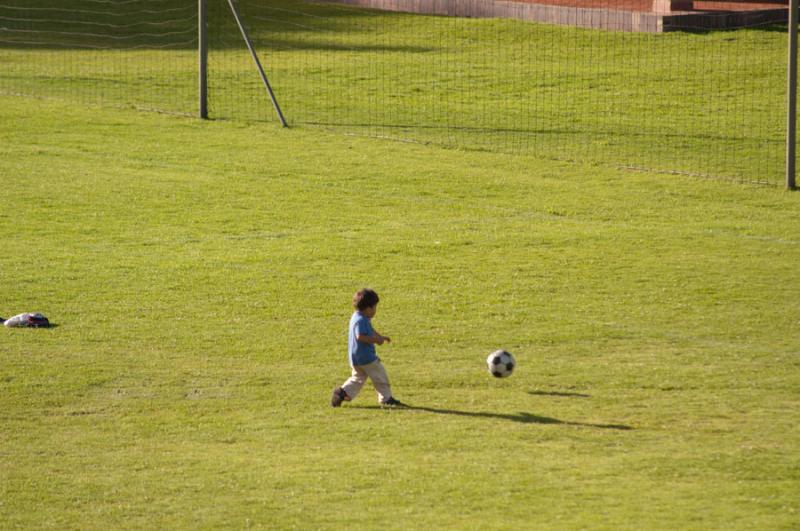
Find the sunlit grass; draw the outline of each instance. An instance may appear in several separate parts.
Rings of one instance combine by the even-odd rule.
[[[468,152],[235,122],[212,122],[115,110],[81,109],[39,100],[4,97],[0,99],[0,315],[40,310],[59,326],[49,330],[0,330],[0,519],[5,527],[110,528],[268,527],[273,528],[684,528],[792,529],[798,526],[798,324],[800,289],[794,279],[800,256],[796,195],[774,189],[479,152]],[[347,376],[346,329],[352,292],[368,284],[382,295],[375,326],[395,341],[379,349],[398,397],[415,407],[404,411],[380,410],[370,388],[357,401],[334,411],[329,405],[330,390]],[[514,352],[520,367],[508,380],[496,381],[482,367],[487,353],[499,347]]]

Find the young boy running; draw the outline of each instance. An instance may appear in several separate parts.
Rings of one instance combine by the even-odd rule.
[[[379,297],[375,291],[365,288],[357,292],[352,299],[355,310],[350,320],[349,329],[349,360],[352,370],[351,377],[340,387],[334,388],[331,403],[332,407],[339,407],[343,401],[350,401],[356,398],[367,378],[371,380],[377,392],[379,403],[383,406],[405,406],[393,397],[386,371],[376,353],[375,345],[381,345],[392,340],[388,337],[380,334],[372,328],[371,319],[375,316]]]

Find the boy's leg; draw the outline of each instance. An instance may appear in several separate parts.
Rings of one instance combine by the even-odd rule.
[[[378,360],[367,365],[361,366],[364,372],[368,375],[374,386],[378,394],[379,403],[382,403],[391,398],[392,398],[392,394],[388,377],[384,367],[381,362]]]
[[[353,400],[359,393],[367,379],[367,373],[363,370],[363,366],[353,366],[351,376],[341,387],[345,392],[350,400]]]

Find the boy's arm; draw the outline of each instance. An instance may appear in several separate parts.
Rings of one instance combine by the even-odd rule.
[[[376,344],[381,345],[385,342],[383,341],[390,342],[392,341],[389,337],[383,336],[373,330],[373,335],[367,335],[357,334],[356,339],[359,342],[369,344]]]
[[[380,333],[373,329],[374,335],[375,335],[381,338],[386,342],[391,342],[391,338],[390,337],[381,335]]]

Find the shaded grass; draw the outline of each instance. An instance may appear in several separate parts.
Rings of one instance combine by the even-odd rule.
[[[0,107],[0,245],[0,315],[40,310],[60,326],[51,330],[0,330],[0,519],[10,527],[223,527],[334,528],[350,523],[365,528],[793,528],[797,526],[798,317],[796,196],[776,190],[480,152],[464,152],[231,122],[202,123],[175,117],[86,109],[5,96]],[[395,340],[380,350],[398,397],[415,407],[404,411],[379,410],[369,389],[354,403],[333,411],[328,404],[330,389],[346,377],[345,336],[351,292],[370,284],[382,295],[375,326]],[[497,382],[482,368],[486,353],[500,347],[513,351],[520,365],[512,378]]]

